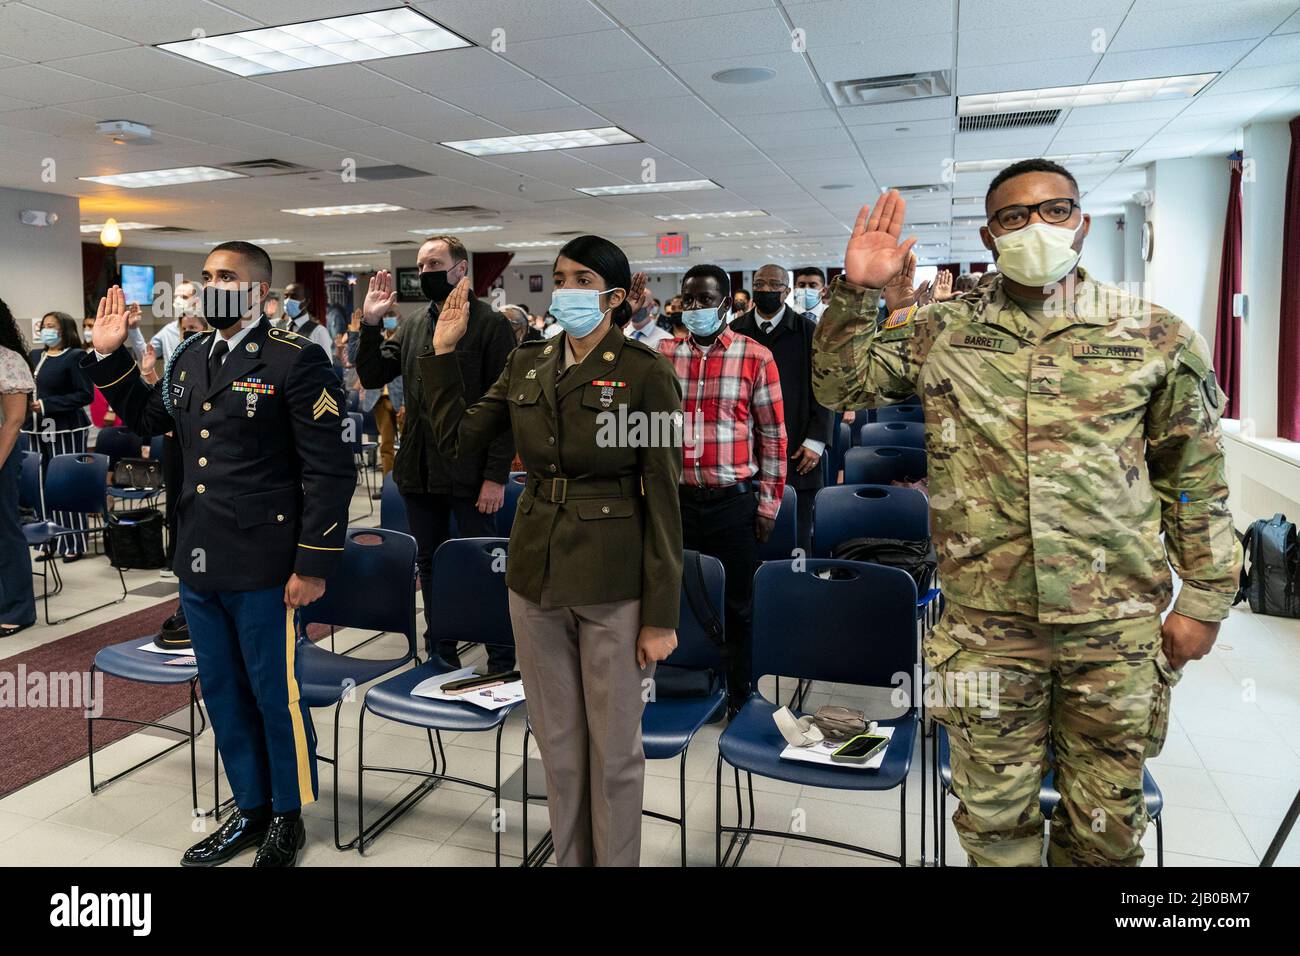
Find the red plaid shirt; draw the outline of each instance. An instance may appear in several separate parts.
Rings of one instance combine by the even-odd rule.
[[[737,334],[728,327],[703,351],[691,336],[661,341],[660,349],[672,362],[682,385],[685,422],[683,484],[708,488],[725,487],[757,476],[759,486],[758,513],[771,519],[776,517],[782,498],[786,472],[786,440],[782,394],[776,365],[769,349],[749,337]]]

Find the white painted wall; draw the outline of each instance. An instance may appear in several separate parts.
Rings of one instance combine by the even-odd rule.
[[[1090,231],[1084,242],[1081,260],[1082,267],[1095,279],[1102,282],[1114,284],[1124,281],[1124,250],[1125,232],[1119,228],[1120,217],[1116,215],[1091,216]]]
[[[0,295],[14,315],[23,334],[30,334],[31,321],[50,311],[63,311],[79,318],[83,310],[78,199],[73,197],[11,189],[0,189]],[[58,213],[59,221],[50,227],[24,226],[20,220],[20,212],[27,209]]]
[[[1213,341],[1223,231],[1229,175],[1226,155],[1157,161],[1152,167],[1152,182],[1155,199],[1147,214],[1155,226],[1153,259],[1148,263],[1146,274],[1150,299],[1194,325],[1209,343]]]

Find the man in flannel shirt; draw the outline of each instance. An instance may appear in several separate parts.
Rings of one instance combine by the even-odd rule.
[[[684,459],[680,492],[684,546],[720,559],[726,574],[725,625],[729,656],[730,711],[738,710],[750,693],[750,666],[752,579],[759,560],[759,544],[771,536],[786,481],[786,440],[782,394],[776,363],[768,349],[751,338],[736,333],[724,322],[731,302],[728,274],[716,265],[700,264],[687,271],[682,284],[682,319],[689,333],[685,339],[663,341],[659,348],[672,362],[682,385],[685,422]]]

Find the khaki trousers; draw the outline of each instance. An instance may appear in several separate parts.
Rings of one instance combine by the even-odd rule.
[[[547,783],[548,807],[557,862],[561,866],[639,866],[645,762],[640,729],[645,692],[643,682],[653,677],[654,665],[642,671],[636,661],[636,642],[640,627],[640,600],[628,600],[572,607],[549,607],[536,604],[510,590],[509,604],[530,721],[540,750]]]
[[[382,468],[382,472],[385,476],[392,471],[395,454],[395,442],[397,434],[396,413],[388,396],[384,395],[378,400],[372,410],[379,434],[379,454]]]

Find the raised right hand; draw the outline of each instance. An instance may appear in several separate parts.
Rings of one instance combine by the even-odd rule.
[[[379,325],[383,317],[394,304],[396,299],[393,277],[387,270],[380,270],[370,281],[362,312],[363,321],[368,325]]]
[[[435,324],[432,344],[435,354],[443,354],[454,351],[457,344],[466,332],[468,323],[470,287],[468,276],[459,281],[444,303],[439,313]]]
[[[899,243],[899,237],[903,225],[906,203],[896,190],[889,190],[873,208],[864,204],[859,213],[845,253],[845,276],[847,280],[861,286],[880,289],[902,270],[916,241],[915,236]]]
[[[113,286],[107,290],[107,295],[100,300],[92,333],[92,345],[95,351],[107,355],[117,350],[124,343],[128,333],[128,308],[123,290],[118,286]]]

